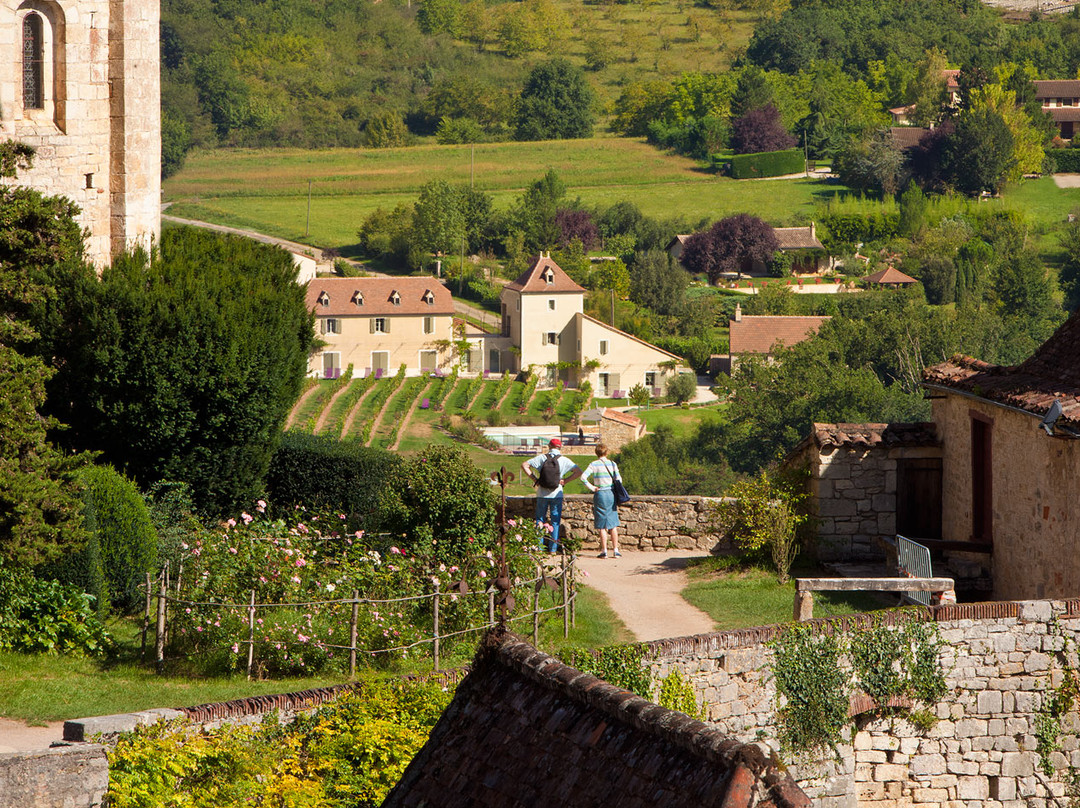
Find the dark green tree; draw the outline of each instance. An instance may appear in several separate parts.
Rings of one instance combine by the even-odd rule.
[[[630,267],[630,297],[633,302],[665,315],[677,315],[685,303],[685,293],[690,281],[688,273],[663,250],[651,250],[649,251],[636,253]]]
[[[81,544],[84,538],[77,472],[87,459],[63,454],[47,441],[47,431],[57,423],[43,413],[46,385],[52,373],[42,360],[28,350],[37,336],[31,324],[31,311],[56,295],[46,276],[46,270],[56,264],[82,265],[82,235],[74,217],[78,210],[68,199],[45,196],[24,187],[0,187],[0,560],[28,565],[49,562]],[[13,177],[18,169],[29,165],[33,152],[26,146],[8,141],[0,145],[0,176]]]
[[[159,250],[122,255],[97,278],[90,267],[62,267],[54,274],[58,297],[40,313],[41,350],[58,368],[49,385],[49,411],[72,427],[60,437],[69,447],[101,451],[103,459],[145,486],[162,479],[188,482],[198,507],[217,514],[257,496],[288,411],[299,394],[313,337],[312,319],[288,253],[243,238],[225,237],[190,228],[166,229]]]
[[[462,209],[460,192],[445,181],[436,179],[428,182],[421,187],[419,198],[414,207],[411,238],[419,253],[456,254],[466,235],[466,224]]]
[[[515,136],[517,140],[535,140],[581,138],[591,136],[596,119],[596,98],[583,70],[558,57],[538,65],[529,73],[520,96],[514,124]]]
[[[941,172],[945,182],[962,193],[977,194],[983,191],[998,192],[1015,163],[1015,145],[1013,135],[1001,114],[985,107],[963,112],[957,117],[955,131],[944,143],[941,158]]]

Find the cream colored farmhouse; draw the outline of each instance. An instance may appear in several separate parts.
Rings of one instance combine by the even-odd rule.
[[[571,279],[550,257],[541,255],[529,270],[503,289],[501,299],[502,335],[485,337],[488,370],[495,371],[519,371],[532,367],[544,371],[541,381],[551,386],[560,380],[572,387],[588,379],[595,394],[602,397],[623,397],[632,386],[642,384],[655,395],[661,395],[665,380],[676,374],[681,358],[584,314],[584,289]]]
[[[336,379],[351,363],[354,376],[394,374],[403,363],[409,376],[432,371],[448,366],[450,359],[454,307],[451,294],[440,282],[431,278],[396,277],[392,278],[316,278],[307,284],[307,304],[315,317],[316,334],[323,344],[309,359],[309,375]]]

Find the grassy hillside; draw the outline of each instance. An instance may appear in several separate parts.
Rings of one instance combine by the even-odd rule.
[[[841,191],[841,186],[818,180],[735,181],[702,171],[693,160],[662,152],[636,139],[597,138],[584,140],[402,148],[375,151],[338,149],[315,152],[300,150],[220,150],[194,153],[183,170],[164,183],[171,214],[253,229],[273,235],[304,240],[323,247],[346,247],[354,243],[360,221],[376,208],[415,202],[420,185],[436,177],[456,183],[474,182],[476,187],[492,194],[497,206],[507,206],[529,184],[553,167],[568,186],[570,198],[579,197],[588,204],[605,206],[625,200],[634,202],[644,214],[660,218],[715,219],[731,213],[751,211],[778,225],[808,220],[816,203]],[[312,181],[310,238],[303,239],[307,218],[308,180]]]

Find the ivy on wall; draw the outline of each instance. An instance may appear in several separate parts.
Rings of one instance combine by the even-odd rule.
[[[849,722],[850,697],[857,692],[867,695],[877,704],[876,713],[903,713],[918,727],[927,729],[935,720],[928,710],[889,706],[890,700],[901,696],[928,707],[941,700],[947,691],[941,659],[942,643],[935,624],[907,620],[889,626],[876,616],[870,626],[847,634],[816,632],[811,624],[793,624],[769,645],[774,655],[772,673],[777,692],[777,732],[782,748],[793,753],[835,751]]]

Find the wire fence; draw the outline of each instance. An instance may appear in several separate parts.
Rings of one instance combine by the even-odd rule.
[[[255,635],[259,611],[289,608],[349,607],[348,644],[319,641],[318,647],[349,652],[349,676],[355,676],[358,657],[398,653],[430,645],[434,670],[440,670],[440,655],[444,641],[484,632],[502,622],[509,625],[530,620],[533,643],[538,645],[541,615],[561,611],[564,639],[575,624],[577,591],[575,585],[576,555],[563,553],[554,568],[537,562],[533,578],[515,581],[509,590],[502,592],[494,583],[482,591],[442,590],[436,581],[431,592],[398,598],[365,598],[355,589],[351,597],[307,601],[258,603],[256,589],[250,590],[249,602],[230,602],[223,600],[188,600],[180,596],[180,575],[172,592],[168,564],[155,579],[147,573],[145,584],[145,608],[141,634],[141,648],[144,659],[152,624],[156,666],[159,673],[164,670],[165,654],[178,609],[206,607],[229,610],[246,610],[247,635],[222,640],[222,646],[247,646],[246,670],[248,678],[252,678],[258,645],[272,643],[277,647],[291,645],[282,639],[261,640]],[[391,647],[365,648],[357,641],[360,606],[391,607],[396,604],[416,604],[422,601],[431,601],[430,635]],[[460,629],[447,631],[441,620],[441,608],[448,599],[456,600],[465,598],[486,598],[486,621]],[[515,594],[531,594],[528,610],[513,615],[517,601]],[[541,594],[545,590],[559,593],[556,605],[541,607]]]

